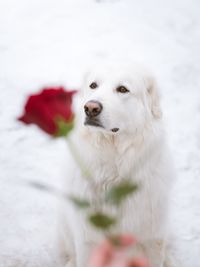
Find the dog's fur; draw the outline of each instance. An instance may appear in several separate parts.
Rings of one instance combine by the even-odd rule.
[[[134,63],[126,64],[116,63],[94,67],[88,74],[84,82],[83,90],[80,94],[81,101],[78,105],[77,125],[71,137],[84,164],[89,170],[93,178],[96,190],[102,191],[125,178],[130,178],[133,182],[140,183],[140,190],[126,201],[121,210],[121,221],[119,231],[123,233],[132,233],[140,242],[138,249],[144,252],[152,267],[172,267],[166,246],[168,235],[168,215],[169,199],[174,173],[165,139],[165,133],[163,129],[158,89],[154,78],[147,70]],[[72,266],[85,267],[92,246],[100,240],[99,235],[96,231],[86,224],[86,220],[80,211],[69,205],[67,209],[67,222],[69,226],[68,239],[71,243],[70,248],[72,250],[71,261]],[[87,184],[75,162],[71,160],[68,164],[67,190],[71,193],[84,197],[91,197]],[[98,118],[102,127],[84,125],[85,118],[84,105],[89,100],[99,101],[104,107]],[[130,92],[120,93],[115,90],[121,85],[125,86]],[[89,87],[92,82],[96,82],[98,87],[93,90]],[[120,129],[116,132],[112,132],[115,128]]]

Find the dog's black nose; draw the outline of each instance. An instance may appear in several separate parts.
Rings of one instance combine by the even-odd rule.
[[[92,100],[91,100],[87,102],[84,107],[85,112],[88,117],[94,117],[98,116],[101,112],[103,108],[102,104],[100,102]]]

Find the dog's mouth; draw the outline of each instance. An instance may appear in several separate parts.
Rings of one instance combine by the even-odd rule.
[[[86,126],[90,126],[97,127],[105,129],[105,128],[98,119],[96,119],[86,118],[84,124]],[[111,128],[110,131],[114,133],[118,132],[119,130],[119,128],[115,127],[116,128]]]
[[[92,119],[90,118],[86,118],[84,124],[84,125],[89,126],[99,127],[104,128],[102,124],[101,124],[99,120]]]
[[[86,126],[90,126],[97,127],[105,129],[106,128],[102,125],[100,121],[96,119],[86,118],[84,124]],[[114,133],[118,132],[119,130],[119,128],[111,128],[110,131]]]

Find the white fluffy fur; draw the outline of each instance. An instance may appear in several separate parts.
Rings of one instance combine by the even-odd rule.
[[[81,157],[93,176],[95,183],[96,190],[105,190],[111,185],[127,177],[141,185],[141,189],[134,196],[127,200],[121,211],[122,221],[120,225],[120,232],[131,233],[139,240],[138,250],[142,250],[150,261],[151,267],[172,267],[166,247],[166,243],[168,236],[168,208],[171,186],[174,174],[165,138],[162,122],[162,115],[160,107],[158,90],[155,80],[147,70],[134,63],[126,64],[121,63],[110,64],[95,67],[88,73],[83,86],[83,90],[80,94],[81,100],[78,105],[77,114],[81,114],[77,119],[77,126],[71,137],[77,148]],[[69,228],[67,238],[70,245],[72,266],[85,267],[88,255],[92,246],[100,240],[99,234],[85,223],[85,219],[82,213],[69,204],[67,208],[67,221]],[[66,187],[69,193],[90,197],[88,186],[75,162],[69,158],[68,163],[68,175]],[[84,125],[85,116],[83,106],[89,100],[96,100],[102,103],[103,107],[100,119],[105,129]],[[130,91],[124,94],[115,92],[118,85],[125,85]],[[98,83],[98,88],[92,89],[88,86],[93,82]],[[113,133],[110,129],[119,128],[119,132]]]

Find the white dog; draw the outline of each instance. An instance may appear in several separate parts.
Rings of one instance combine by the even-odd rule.
[[[141,186],[140,190],[126,201],[122,211],[123,215],[120,225],[120,233],[132,233],[140,242],[138,249],[143,251],[150,263],[150,267],[171,267],[172,265],[166,245],[168,237],[168,212],[170,192],[174,174],[165,138],[162,122],[162,113],[160,107],[157,85],[152,75],[145,69],[134,63],[127,64],[115,62],[111,64],[95,67],[88,74],[83,87],[81,102],[78,106],[78,113],[82,115],[77,117],[77,127],[73,132],[71,138],[76,146],[84,164],[89,170],[92,175],[96,190],[103,191],[109,186],[127,177]],[[81,211],[77,210],[70,204],[67,208],[67,221],[69,228],[67,236],[71,251],[71,266],[85,267],[92,246],[99,241],[98,232],[88,225]],[[83,197],[90,197],[88,185],[74,161],[68,161],[69,172],[68,170],[67,188],[68,192]]]

